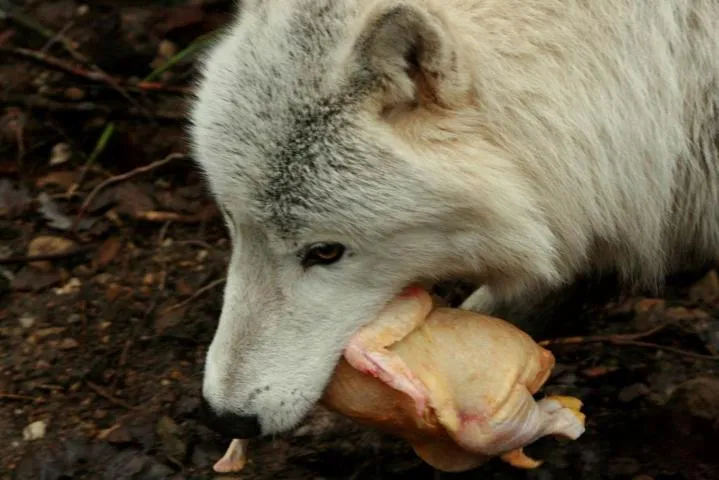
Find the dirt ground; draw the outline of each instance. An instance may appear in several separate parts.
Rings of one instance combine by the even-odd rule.
[[[202,364],[221,306],[222,281],[230,247],[223,226],[199,176],[187,158],[183,128],[188,87],[195,73],[196,50],[227,21],[231,1],[0,1],[0,479],[214,479],[211,466],[228,443],[197,421]],[[542,318],[553,320],[542,339],[582,335],[572,343],[550,345],[559,363],[542,393],[565,393],[582,397],[588,418],[587,433],[574,443],[546,438],[525,450],[546,463],[533,472],[518,471],[495,461],[465,474],[440,474],[418,460],[403,442],[365,430],[318,408],[297,431],[250,444],[251,462],[238,479],[401,479],[471,478],[594,479],[719,479],[719,279],[713,267],[671,279],[662,298],[621,294],[611,279],[581,281],[558,297],[559,303]],[[454,304],[466,290],[450,284],[437,291]]]

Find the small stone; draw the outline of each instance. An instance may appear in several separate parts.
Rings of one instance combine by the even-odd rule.
[[[59,165],[65,163],[71,158],[72,152],[70,145],[66,143],[58,143],[52,148],[51,155],[49,162],[50,165],[53,166]]]
[[[627,457],[619,457],[612,460],[609,466],[609,472],[608,472],[610,476],[626,476],[635,475],[641,468],[639,463],[636,459]]]
[[[619,393],[618,396],[619,401],[623,403],[628,403],[640,397],[648,395],[651,391],[648,386],[642,383],[637,383],[623,388]]]
[[[677,429],[697,433],[703,430],[709,436],[719,439],[719,378],[707,377],[698,377],[683,383],[675,389],[665,408],[673,415]]]
[[[23,329],[29,329],[34,326],[36,320],[34,317],[26,316],[22,316],[18,321],[20,325]]]
[[[32,441],[44,438],[46,434],[47,426],[46,422],[40,420],[31,423],[24,428],[22,433],[24,441]]]

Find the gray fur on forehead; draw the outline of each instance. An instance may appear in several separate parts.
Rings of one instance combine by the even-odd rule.
[[[258,214],[275,226],[279,233],[290,236],[304,224],[308,216],[325,213],[342,207],[348,188],[352,184],[380,181],[371,156],[389,157],[378,149],[360,144],[353,132],[354,128],[345,111],[346,106],[326,100],[313,105],[305,105],[301,108],[291,108],[288,112],[288,122],[283,136],[273,145],[265,149],[263,156],[266,160],[265,171],[258,190],[253,195],[259,208]]]
[[[349,2],[317,1],[293,1],[287,5],[294,13],[271,18],[272,12],[255,11],[256,20],[240,26],[233,34],[236,38],[218,47],[237,46],[229,58],[225,55],[215,56],[208,66],[205,81],[212,86],[202,98],[205,113],[195,125],[195,135],[204,145],[206,154],[232,159],[230,163],[210,173],[218,191],[228,193],[239,187],[246,191],[244,208],[267,225],[273,225],[279,234],[289,237],[323,212],[341,210],[342,202],[353,201],[357,210],[363,202],[371,209],[372,199],[354,198],[348,186],[382,182],[390,168],[391,156],[363,134],[354,122],[360,105],[377,85],[366,76],[361,82],[356,74],[345,71],[347,65],[337,65],[335,53],[355,12],[347,10]],[[376,193],[384,188],[373,188]]]

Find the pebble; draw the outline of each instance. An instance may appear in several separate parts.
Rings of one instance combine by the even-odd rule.
[[[692,431],[699,425],[715,438],[719,438],[719,377],[697,377],[683,383],[676,388],[666,405],[666,409],[674,418],[678,430],[687,431]]]
[[[32,441],[44,438],[46,434],[47,426],[46,422],[40,420],[31,423],[24,428],[22,433],[24,441]]]
[[[19,318],[18,322],[23,329],[28,329],[35,325],[36,320],[34,317],[26,316],[22,316],[24,317]]]

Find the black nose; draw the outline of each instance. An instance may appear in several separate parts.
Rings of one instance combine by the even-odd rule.
[[[243,415],[226,412],[219,413],[209,405],[209,404],[203,397],[200,412],[201,421],[214,431],[230,438],[247,439],[258,437],[261,433],[261,428],[257,415]]]

